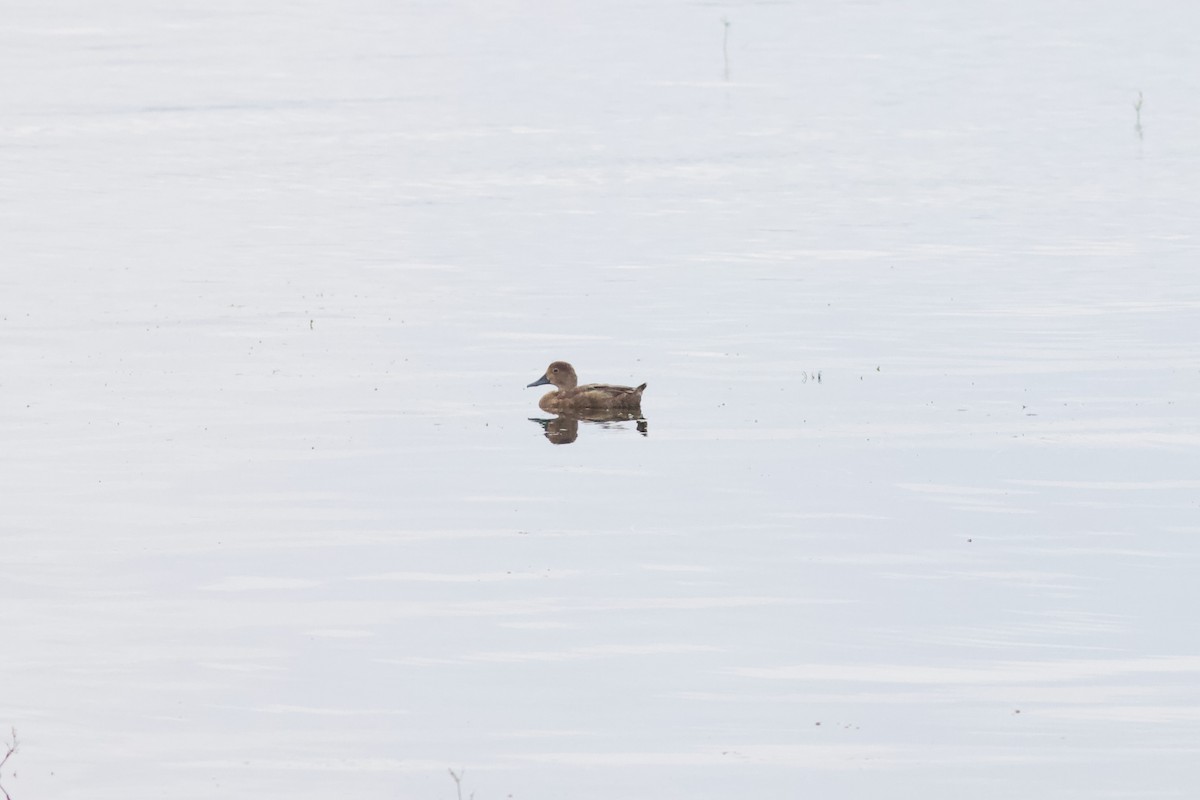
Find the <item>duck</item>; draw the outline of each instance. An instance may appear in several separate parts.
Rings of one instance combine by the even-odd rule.
[[[543,385],[553,385],[557,389],[544,395],[539,402],[539,407],[548,412],[621,409],[626,410],[640,410],[640,402],[647,383],[634,387],[599,384],[578,385],[577,375],[572,365],[564,361],[556,361],[551,363],[539,379],[529,384],[527,388]]]

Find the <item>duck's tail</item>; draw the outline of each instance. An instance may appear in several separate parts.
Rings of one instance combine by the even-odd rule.
[[[645,389],[647,385],[645,382],[637,387],[635,391],[640,395]]]

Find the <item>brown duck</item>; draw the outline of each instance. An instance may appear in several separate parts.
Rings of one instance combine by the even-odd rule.
[[[548,412],[622,409],[620,410],[639,410],[643,391],[646,387],[645,383],[635,388],[603,384],[590,384],[579,386],[574,368],[567,362],[557,361],[550,364],[544,375],[527,387],[551,384],[557,389],[546,394],[539,401],[539,407]]]

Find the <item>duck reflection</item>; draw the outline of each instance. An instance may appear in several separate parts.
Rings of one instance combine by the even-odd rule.
[[[634,422],[637,431],[644,436],[648,436],[648,422],[638,411],[610,409],[593,409],[568,412],[559,412],[555,418],[529,418],[543,427],[545,436],[552,444],[571,444],[578,438],[580,422],[588,423],[607,428],[626,428],[620,422]]]

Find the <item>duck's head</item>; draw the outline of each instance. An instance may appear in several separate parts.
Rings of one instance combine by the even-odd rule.
[[[570,364],[564,361],[555,361],[549,365],[544,374],[535,382],[528,384],[527,388],[542,385],[550,384],[561,390],[576,388],[578,384],[576,373]]]

